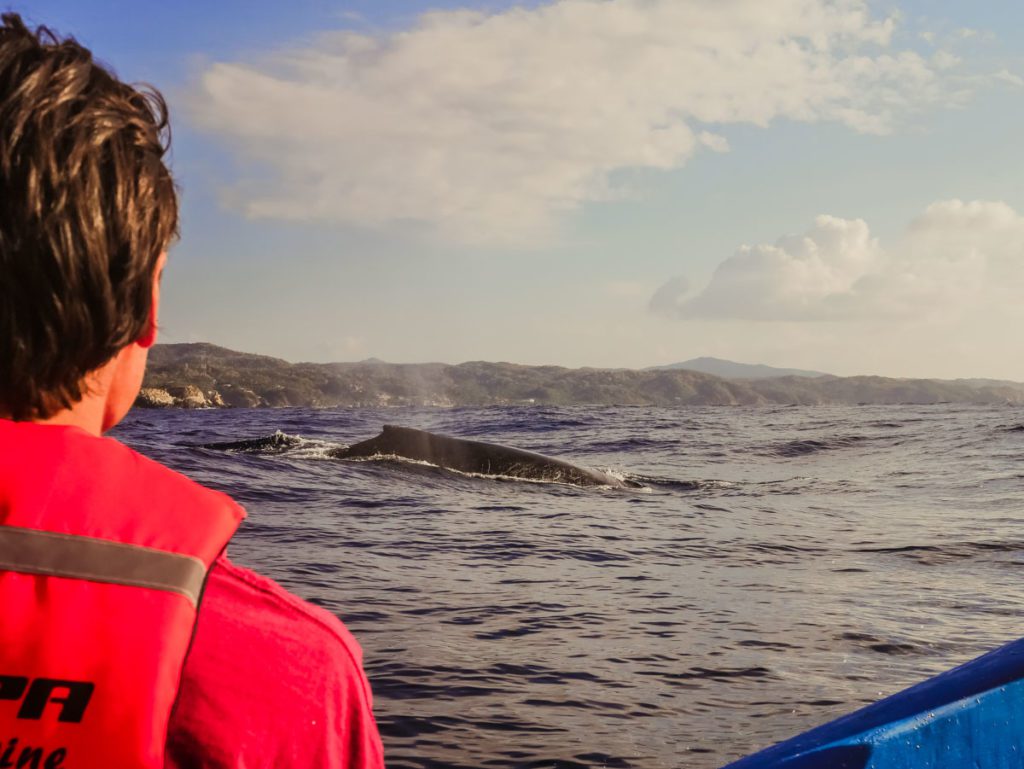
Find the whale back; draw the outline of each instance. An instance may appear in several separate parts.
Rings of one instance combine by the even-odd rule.
[[[625,486],[623,482],[604,473],[579,467],[563,460],[520,449],[433,433],[417,429],[385,424],[380,436],[355,444],[336,454],[341,458],[392,456],[421,461],[462,472],[569,483],[580,485]]]

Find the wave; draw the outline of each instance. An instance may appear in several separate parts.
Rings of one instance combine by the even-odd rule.
[[[624,439],[611,441],[600,440],[588,443],[580,449],[585,452],[622,453],[649,450],[659,450],[672,449],[680,444],[680,440],[675,438],[666,439],[632,437]]]
[[[495,473],[482,473],[463,471],[422,460],[412,459],[394,454],[379,454],[365,457],[353,457],[339,460],[335,457],[325,456],[327,458],[350,463],[368,463],[415,468],[424,468],[462,478],[531,484],[543,486],[554,486],[580,488],[578,484],[558,478],[535,478]],[[609,469],[598,468],[604,473],[617,480],[643,482],[643,478]],[[642,492],[644,488],[629,488],[623,489],[610,485],[587,486],[587,489]]]
[[[791,441],[770,448],[770,453],[784,457],[796,457],[856,447],[873,440],[869,436],[853,435],[839,436],[827,439],[807,439]]]
[[[851,552],[872,553],[895,556],[912,560],[924,565],[939,565],[994,554],[1024,552],[1024,542],[1018,541],[989,542],[981,541],[963,541],[929,545],[879,546],[868,546],[874,543],[862,543],[858,546],[851,548]]]
[[[279,454],[284,453],[300,445],[304,440],[301,436],[288,434],[278,429],[272,434],[250,439],[197,444],[187,443],[183,445],[189,448],[205,449],[230,453],[249,454]]]
[[[729,481],[711,479],[703,480],[684,480],[665,477],[639,475],[629,476],[629,479],[640,483],[648,487],[686,492],[712,491],[738,488],[741,484]]]

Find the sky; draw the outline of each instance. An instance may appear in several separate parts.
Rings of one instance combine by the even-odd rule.
[[[163,286],[162,342],[203,341],[298,362],[382,359],[397,362],[497,360],[528,364],[639,368],[705,356],[836,373],[915,377],[1024,377],[1024,112],[1024,4],[1016,0],[559,0],[555,2],[329,0],[181,2],[39,0],[5,5],[32,21],[75,36],[125,80],[150,82],[166,95],[173,115],[172,169],[182,190],[182,239],[172,248]]]

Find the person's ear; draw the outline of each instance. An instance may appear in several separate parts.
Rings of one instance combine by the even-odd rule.
[[[162,253],[159,257],[153,273],[152,298],[150,316],[146,327],[141,336],[136,340],[136,344],[145,349],[152,347],[157,342],[160,298],[160,284],[166,259],[166,253]]]

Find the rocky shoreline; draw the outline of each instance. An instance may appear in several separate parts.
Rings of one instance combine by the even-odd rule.
[[[144,387],[140,390],[135,406],[143,408],[184,408],[188,409],[209,408],[247,408],[267,406],[266,401],[251,390],[226,386],[223,392],[213,389],[205,391],[194,385],[178,385],[164,388],[154,387]]]

